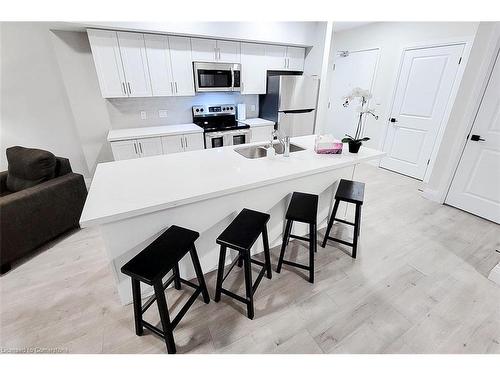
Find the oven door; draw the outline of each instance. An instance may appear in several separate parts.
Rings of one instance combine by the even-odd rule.
[[[238,145],[242,144],[249,143],[250,134],[249,130],[240,130],[236,131],[233,131],[228,134],[229,141],[230,145]]]
[[[228,145],[227,135],[221,132],[214,132],[210,133],[206,133],[205,136],[205,149],[221,147]]]
[[[197,62],[193,63],[194,69],[195,86],[197,92],[229,91],[233,91],[235,77],[234,72],[234,68],[239,69],[239,64],[211,63]],[[237,74],[237,83],[239,87],[239,74]]]

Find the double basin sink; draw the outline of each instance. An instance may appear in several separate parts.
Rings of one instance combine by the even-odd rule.
[[[241,155],[249,159],[253,159],[265,157],[267,154],[267,149],[269,146],[269,144],[265,145],[258,145],[236,148],[233,150]],[[276,154],[284,154],[284,148],[281,143],[274,143],[272,145],[276,152]],[[290,145],[290,153],[305,150],[305,148],[299,146],[292,143]]]

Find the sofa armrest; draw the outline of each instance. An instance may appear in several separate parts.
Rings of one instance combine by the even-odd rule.
[[[7,191],[6,183],[8,171],[2,171],[4,172],[0,172],[0,193]]]
[[[2,263],[16,259],[62,233],[72,228],[78,227],[79,220],[87,194],[83,176],[75,173],[69,173],[63,176],[58,177],[29,188],[5,196],[0,198],[0,230],[2,234],[0,246]]]

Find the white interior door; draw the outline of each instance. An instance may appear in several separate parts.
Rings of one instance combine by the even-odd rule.
[[[118,38],[125,76],[130,97],[143,97],[152,96],[151,85],[145,45],[143,34],[128,32],[117,32]]]
[[[482,100],[464,151],[447,197],[446,203],[500,224],[500,63],[498,55]]]
[[[333,134],[336,138],[341,139],[347,134],[354,136],[358,120],[358,114],[356,110],[357,105],[348,106],[347,108],[343,107],[343,98],[349,94],[355,87],[372,90],[379,54],[379,49],[371,49],[367,50],[349,52],[348,56],[343,56],[339,55],[335,62],[335,69],[332,76],[329,99],[328,120],[325,129],[325,133]],[[370,137],[368,126],[365,126],[362,135]],[[366,121],[373,121],[369,117]]]
[[[464,49],[464,44],[457,44],[445,46],[408,49],[404,53],[399,77],[384,145],[384,150],[388,155],[381,160],[380,166],[421,180],[424,176],[435,142],[437,134],[443,120],[446,109],[449,104],[452,91],[457,75],[461,56]]]

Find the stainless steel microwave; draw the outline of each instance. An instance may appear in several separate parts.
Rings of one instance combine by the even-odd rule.
[[[240,78],[241,66],[237,63],[218,63],[198,62],[194,62],[193,65],[194,72],[195,86],[197,92],[229,91],[240,91]]]

